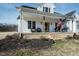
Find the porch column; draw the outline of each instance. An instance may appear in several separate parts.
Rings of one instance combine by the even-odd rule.
[[[22,11],[20,9],[20,36],[21,38],[22,30]]]
[[[72,21],[72,32],[76,33],[75,32],[76,30],[75,31],[76,26],[75,21],[75,17]]]
[[[73,31],[73,19],[72,21],[72,33]]]
[[[45,21],[43,21],[43,32],[45,32]]]

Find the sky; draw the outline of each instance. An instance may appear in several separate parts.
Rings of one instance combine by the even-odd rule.
[[[15,7],[23,5],[28,6],[35,7],[35,8],[39,5],[35,3],[0,3],[0,23],[14,24],[17,24],[18,23],[17,18],[19,14],[19,12]],[[71,11],[76,10],[79,14],[79,3],[69,3],[71,4],[67,3],[56,3],[54,4],[55,6],[55,12],[58,12],[62,14],[65,14]]]

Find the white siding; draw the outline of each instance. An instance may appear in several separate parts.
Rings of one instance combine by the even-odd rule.
[[[68,23],[66,24],[68,28],[68,32],[72,32],[72,21],[71,20],[66,22]]]
[[[42,31],[44,31],[44,24],[42,23],[41,25],[41,22],[36,22],[36,28],[41,28]]]
[[[28,24],[26,20],[22,20],[22,25],[21,25],[20,20],[18,20],[18,31],[19,33],[22,32],[22,33],[30,33],[31,31],[30,29],[28,29]],[[21,27],[22,26],[22,27]]]
[[[79,21],[76,21],[76,32],[79,32]]]
[[[22,20],[22,33],[30,33],[31,31],[32,30],[28,29],[28,22],[26,20]]]
[[[79,17],[77,17],[75,21],[75,31],[78,32],[79,32]]]
[[[74,19],[73,24],[73,32],[76,32],[76,21]]]
[[[68,28],[68,32],[76,32],[76,21],[74,20],[72,24],[72,20],[71,20],[66,23],[68,24],[66,24],[69,29]],[[72,26],[73,26],[73,27],[72,28]]]
[[[20,24],[20,20],[18,20],[18,32],[21,32],[21,29],[23,34],[24,33],[31,33],[31,29],[28,29],[28,21],[30,20],[22,20],[22,28],[20,26],[21,22]],[[36,28],[41,28],[42,31],[44,31],[44,24],[42,23],[41,25],[41,22],[36,21]]]
[[[52,24],[50,24],[49,32],[50,30],[50,32],[54,32],[55,30],[55,23],[52,22]]]
[[[18,20],[18,31],[20,34],[20,20]]]

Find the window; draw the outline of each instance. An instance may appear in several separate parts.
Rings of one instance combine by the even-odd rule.
[[[28,21],[28,29],[31,29],[31,21]]]
[[[43,12],[50,12],[50,8],[46,7],[43,7]]]
[[[34,21],[28,21],[28,29],[35,29],[36,27],[36,22]]]
[[[48,12],[48,8],[46,6],[45,8],[45,12]]]
[[[32,29],[35,29],[36,27],[36,22],[34,21],[32,21]]]

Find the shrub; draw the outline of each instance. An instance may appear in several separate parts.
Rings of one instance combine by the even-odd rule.
[[[74,38],[69,35],[67,35],[66,39],[71,39]]]
[[[45,36],[40,36],[40,39],[44,41],[48,41],[48,38],[44,37]]]
[[[8,35],[4,38],[8,39],[12,39],[12,36],[10,35]]]
[[[28,50],[26,53],[27,56],[33,56],[34,52],[35,51]]]
[[[24,52],[20,50],[21,51],[17,50],[15,55],[20,56],[26,55],[25,54],[25,52]]]

